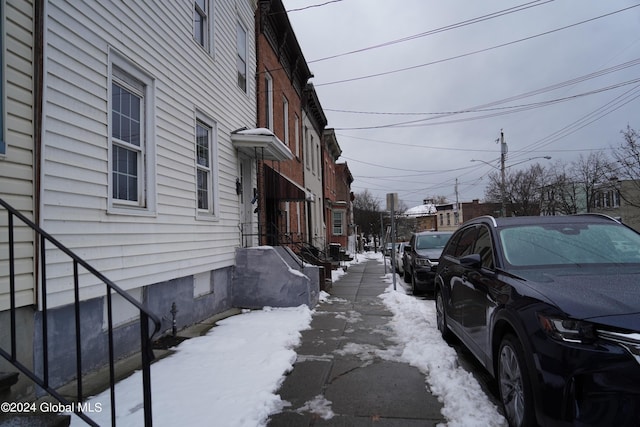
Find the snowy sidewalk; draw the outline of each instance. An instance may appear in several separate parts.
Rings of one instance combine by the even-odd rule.
[[[302,332],[302,343],[296,350],[298,355],[294,370],[287,376],[279,393],[290,405],[283,413],[272,416],[268,425],[272,427],[293,426],[361,426],[374,422],[379,425],[392,422],[399,426],[435,425],[446,421],[441,412],[442,404],[427,390],[424,376],[420,371],[401,360],[401,348],[393,338],[394,332],[389,325],[393,317],[379,296],[388,287],[383,264],[375,258],[350,266],[346,275],[334,283],[330,297],[315,310],[310,329]]]
[[[425,426],[440,424],[451,426],[506,426],[504,419],[489,400],[471,374],[458,366],[456,352],[440,338],[435,323],[434,301],[414,298],[406,293],[399,281],[395,292],[391,286],[391,274],[385,274],[381,254],[367,253],[351,264],[346,274],[334,270],[334,287],[330,296],[324,293],[321,303],[312,311],[305,307],[250,311],[220,321],[204,336],[189,339],[176,347],[176,353],[152,364],[152,397],[154,426],[262,427],[299,426],[365,425],[386,426]],[[140,372],[116,385],[117,426],[143,426]],[[90,414],[99,425],[110,425],[109,397],[107,392],[90,399],[95,404],[100,402],[101,412]],[[79,418],[72,417],[72,426],[86,425]]]

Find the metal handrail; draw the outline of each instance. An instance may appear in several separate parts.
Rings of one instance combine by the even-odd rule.
[[[146,427],[152,426],[150,365],[154,358],[152,347],[152,339],[159,332],[161,325],[160,319],[126,292],[21,213],[0,198],[0,205],[7,210],[9,243],[9,271],[11,351],[0,348],[0,355],[7,360],[35,383],[64,405],[72,405],[76,414],[91,426],[99,426],[80,410],[80,405],[76,405],[56,391],[49,383],[48,337],[46,275],[46,258],[45,243],[48,241],[73,260],[74,289],[74,312],[76,349],[77,401],[83,401],[82,378],[82,356],[80,327],[79,266],[81,266],[99,280],[106,286],[108,325],[109,379],[111,406],[111,425],[115,426],[116,415],[115,394],[115,364],[112,307],[112,292],[116,293],[139,310],[140,318],[140,328],[144,421]],[[43,373],[41,377],[18,360],[16,341],[16,320],[15,279],[14,218],[16,218],[36,232],[40,240],[40,246],[42,305],[42,319]],[[150,320],[154,326],[151,335],[149,325]]]

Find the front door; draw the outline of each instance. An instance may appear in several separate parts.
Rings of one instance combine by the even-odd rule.
[[[241,190],[240,196],[240,221],[242,233],[242,243],[243,247],[257,246],[257,223],[254,211],[258,205],[254,193],[253,179],[254,173],[253,160],[247,157],[241,156],[239,165],[240,175],[239,189]]]

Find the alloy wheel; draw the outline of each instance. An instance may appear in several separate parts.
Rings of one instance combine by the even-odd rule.
[[[511,426],[520,426],[524,424],[525,400],[523,385],[522,372],[515,350],[511,347],[510,343],[505,343],[501,349],[499,363],[499,382],[501,399],[505,410],[505,414]]]

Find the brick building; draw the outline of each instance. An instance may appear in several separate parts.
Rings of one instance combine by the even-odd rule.
[[[292,28],[285,9],[280,0],[259,0],[256,12],[257,82],[257,127],[270,129],[292,154],[290,160],[259,160],[258,166],[259,230],[261,244],[275,245],[285,243],[305,241],[308,228],[307,223],[306,203],[309,196],[304,186],[304,151],[301,138],[302,132],[302,95],[307,82],[312,76]]]

